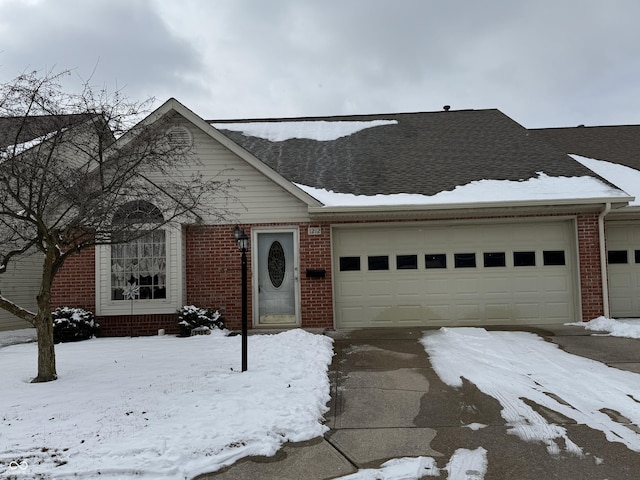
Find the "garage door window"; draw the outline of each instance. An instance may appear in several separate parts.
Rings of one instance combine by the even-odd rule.
[[[340,271],[360,271],[361,266],[360,261],[360,257],[350,256],[348,257],[340,257]]]
[[[505,252],[492,252],[490,253],[484,253],[484,267],[506,267]]]
[[[543,264],[546,266],[558,266],[565,265],[565,251],[543,251]]]
[[[428,269],[445,269],[447,266],[446,258],[446,254],[425,254],[425,267]]]
[[[608,262],[610,264],[628,264],[628,254],[627,250],[612,250],[607,252]]]
[[[368,256],[368,270],[389,270],[389,256]]]
[[[640,250],[635,250],[634,254],[635,258],[635,262],[636,264],[640,263]]]
[[[396,255],[396,268],[400,270],[401,269],[417,269],[418,267],[417,255]]]
[[[536,266],[535,251],[521,251],[513,253],[514,265],[515,267],[532,266]]]
[[[476,268],[476,258],[475,253],[455,253],[454,256],[454,262],[455,268]]]

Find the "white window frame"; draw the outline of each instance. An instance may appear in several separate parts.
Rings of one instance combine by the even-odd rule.
[[[101,316],[152,314],[166,314],[175,313],[183,304],[183,277],[182,273],[183,265],[182,230],[179,226],[167,225],[161,228],[165,233],[166,269],[166,286],[167,292],[165,299],[111,300],[111,245],[100,245],[96,247],[95,263],[96,295],[96,315]]]

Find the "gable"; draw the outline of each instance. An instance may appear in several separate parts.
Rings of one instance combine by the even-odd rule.
[[[279,222],[286,221],[297,222],[308,221],[308,206],[319,205],[317,201],[243,150],[174,100],[170,100],[170,108],[160,114],[170,116],[170,123],[173,127],[177,125],[187,129],[193,142],[193,152],[196,158],[186,167],[181,167],[178,175],[187,176],[201,174],[205,180],[213,180],[221,182],[229,182],[232,186],[231,196],[227,198],[218,198],[219,203],[211,206],[209,210],[211,214],[202,218],[205,223],[218,223],[222,221],[237,223]],[[220,219],[218,213],[226,210],[228,218]]]

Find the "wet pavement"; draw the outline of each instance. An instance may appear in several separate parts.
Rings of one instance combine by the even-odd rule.
[[[249,479],[308,480],[337,478],[365,468],[376,468],[389,459],[405,457],[427,456],[435,459],[439,468],[443,469],[456,450],[462,448],[473,450],[482,446],[487,452],[488,468],[484,480],[564,479],[637,480],[640,476],[640,453],[632,451],[621,444],[607,441],[603,433],[579,424],[553,411],[537,410],[548,422],[563,425],[572,440],[584,449],[585,455],[581,457],[563,451],[556,455],[548,453],[546,445],[538,442],[527,442],[510,433],[500,413],[502,407],[497,400],[481,392],[471,382],[464,382],[463,388],[452,388],[443,383],[432,368],[427,354],[419,341],[425,328],[331,332],[336,353],[331,368],[331,402],[325,418],[330,431],[323,438],[296,444],[287,444],[273,457],[247,458],[222,471],[196,477],[200,480]],[[517,329],[531,331],[557,344],[565,351],[603,362],[614,367],[640,373],[640,340],[595,335],[579,327],[563,326],[541,326]],[[478,480],[477,472],[469,470],[464,480]],[[473,424],[483,424],[484,428],[472,429]]]

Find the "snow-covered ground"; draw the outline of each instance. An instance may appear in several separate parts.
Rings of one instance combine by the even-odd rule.
[[[307,440],[323,434],[328,428],[321,423],[329,398],[328,368],[333,352],[331,338],[298,330],[274,335],[250,336],[248,340],[248,371],[241,374],[241,338],[216,335],[181,338],[170,336],[131,338],[106,338],[56,345],[58,381],[41,384],[28,383],[36,372],[36,343],[0,347],[0,477],[14,475],[18,478],[115,478],[182,479],[218,469],[248,455],[273,455],[284,442]],[[17,336],[4,332],[0,337]]]
[[[333,352],[330,338],[297,330],[280,334],[249,337],[249,372],[240,373],[240,338],[216,335],[187,338],[159,337],[97,339],[57,346],[59,381],[43,384],[28,383],[35,370],[36,344],[5,345],[34,338],[32,329],[18,332],[0,332],[0,381],[3,387],[0,399],[0,474],[24,478],[67,478],[76,473],[75,478],[187,478],[228,465],[248,455],[273,455],[285,441],[300,441],[321,435],[327,430],[321,421],[329,398],[328,368]],[[480,328],[445,328],[427,332],[421,341],[430,356],[433,367],[444,382],[457,388],[463,377],[500,402],[510,433],[528,441],[543,442],[551,455],[564,451],[577,456],[596,455],[573,441],[562,426],[551,423],[529,406],[534,402],[604,433],[609,441],[622,443],[631,451],[640,451],[640,375],[567,353],[529,332],[489,332]],[[488,468],[486,446],[474,450],[458,449],[441,469],[432,457],[398,458],[385,463],[378,469],[363,469],[342,480],[410,480],[428,477],[471,480],[482,480]],[[640,339],[640,320],[599,319],[576,326]],[[468,428],[483,428],[475,423]]]

